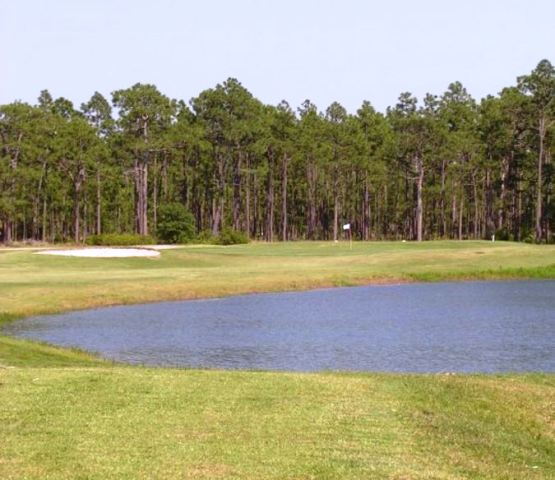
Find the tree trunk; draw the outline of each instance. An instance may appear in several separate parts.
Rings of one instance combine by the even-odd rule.
[[[76,189],[75,192],[73,210],[73,235],[75,243],[79,243],[80,237],[80,202],[79,193]]]
[[[223,214],[225,195],[225,157],[220,153],[216,153],[217,171],[217,181],[216,179],[217,187],[217,196],[215,200],[215,209],[213,217],[212,231],[212,235],[218,236],[220,229],[223,225]]]
[[[454,192],[452,196],[451,209],[451,229],[452,231],[451,238],[455,238],[456,234],[457,217],[457,202],[456,195]],[[453,184],[453,190],[455,186]]]
[[[47,202],[46,195],[43,196],[42,215],[42,242],[46,242],[47,236]]]
[[[541,242],[542,238],[542,227],[541,223],[542,219],[542,169],[544,154],[544,145],[546,133],[546,120],[544,115],[542,115],[539,120],[539,137],[540,141],[538,158],[537,175],[537,188],[536,197],[535,220],[535,238],[536,242]]]
[[[490,238],[495,232],[494,211],[493,203],[494,199],[494,195],[491,177],[492,177],[491,171],[488,169],[486,169],[485,194],[485,223],[484,227],[483,232],[486,236],[486,238]]]
[[[417,195],[416,218],[416,237],[417,241],[422,241],[423,233],[423,201],[422,197],[424,174],[424,170],[423,161],[420,155],[415,157],[415,162],[417,170],[418,177],[417,178]]]
[[[369,173],[365,172],[364,186],[363,201],[363,226],[362,224],[363,230],[363,240],[368,241],[370,237],[370,208],[369,195],[368,174]]]
[[[44,184],[46,183],[47,163],[46,161],[43,161],[41,170],[41,174],[36,191],[34,195],[33,204],[33,212],[32,231],[32,235],[33,239],[37,240],[39,236],[39,213],[41,200],[41,196],[43,197],[46,195],[42,192],[45,189]]]
[[[253,218],[252,231],[252,235],[256,240],[257,236],[259,227],[259,197],[258,178],[255,170],[253,173]]]
[[[460,200],[459,212],[458,227],[458,240],[462,240],[463,238],[463,220],[464,200],[464,193],[461,193]]]
[[[135,189],[136,230],[139,235],[148,235],[147,210],[148,175],[148,155],[145,151],[142,159],[135,159],[134,165]]]
[[[149,153],[146,148],[149,139],[148,130],[148,125],[149,119],[148,115],[143,115],[140,120],[143,140],[145,145],[143,151],[136,154],[134,163],[136,203],[136,230],[139,235],[148,235],[148,218],[147,214],[148,206],[148,171]]]
[[[316,224],[316,168],[314,164],[312,159],[308,159],[307,172],[308,194],[308,239],[312,240],[315,238]]]
[[[6,218],[3,223],[4,223],[4,231],[3,240],[5,244],[10,244],[13,240],[13,224],[11,219],[10,218]]]
[[[79,165],[77,170],[73,177],[74,185],[73,217],[73,236],[75,243],[80,243],[80,214],[81,192],[82,187],[85,176],[85,169],[83,165]]]
[[[267,182],[266,205],[266,218],[265,235],[266,241],[271,242],[273,241],[274,217],[274,184],[273,177],[274,159],[274,155],[271,149],[268,153],[268,175]]]
[[[546,169],[548,168],[551,173],[550,177],[546,178],[546,184],[547,188],[544,197],[544,203],[546,206],[553,205],[552,201],[553,195],[553,189],[554,185],[553,176],[553,170],[550,165],[552,156],[549,148],[546,148],[544,156],[545,160]],[[545,224],[544,229],[544,233],[546,242],[552,242],[553,238],[553,232],[552,228],[555,222],[555,218],[552,214],[549,218],[545,218],[544,222]]]
[[[338,239],[338,223],[339,203],[339,199],[337,191],[336,192],[337,187],[335,185],[334,190],[334,208],[333,229],[333,239],[335,243]],[[336,183],[335,180],[334,183]]]
[[[382,216],[383,214],[382,221],[382,231],[385,237],[387,235],[389,228],[388,222],[389,200],[389,196],[388,198],[389,191],[387,183],[386,183],[383,188],[383,201]]]
[[[222,202],[217,200],[215,202],[215,208],[213,216],[212,235],[214,236],[218,236],[219,234],[221,221],[222,209]]]
[[[83,218],[82,237],[82,241],[85,242],[87,238],[89,230],[88,227],[88,203],[86,195],[86,191],[84,192],[83,211]]]
[[[473,231],[473,239],[479,239],[479,207],[478,196],[476,176],[475,172],[472,172],[472,182],[473,192],[474,208]]]
[[[504,226],[504,207],[506,192],[506,181],[508,173],[508,167],[509,163],[506,157],[502,158],[501,173],[500,177],[501,181],[499,200],[499,205],[497,221],[497,229],[502,230]]]
[[[154,230],[156,230],[157,224],[158,197],[158,183],[159,179],[158,170],[158,162],[155,156],[153,165],[152,176],[153,176],[152,183],[153,187],[152,196],[152,214],[153,222],[152,220]],[[187,201],[189,195],[189,191],[187,191]],[[187,205],[188,208],[188,201]]]
[[[287,193],[288,171],[288,157],[285,153],[282,158],[282,214],[282,241],[287,241]]]
[[[163,202],[168,202],[168,155],[165,150],[163,154],[163,159],[161,171],[162,192],[162,196]]]
[[[241,188],[242,178],[241,174],[242,160],[242,152],[238,151],[236,157],[234,164],[233,181],[233,204],[232,208],[233,226],[233,230],[240,230],[241,197]]]
[[[245,231],[249,237],[252,236],[251,231],[251,215],[250,206],[251,202],[250,181],[251,174],[250,171],[250,158],[247,153],[246,163],[247,161],[246,182],[246,196],[245,200],[246,204],[245,213]]]
[[[101,191],[100,172],[100,168],[97,162],[96,181],[96,209],[95,222],[96,226],[95,231],[96,235],[100,235],[102,233],[101,224],[102,224],[101,217]]]
[[[441,233],[441,237],[444,238],[447,234],[447,222],[445,208],[445,191],[446,169],[446,161],[447,160],[443,159],[441,169],[441,185],[440,204],[441,224],[442,228]]]
[[[520,172],[515,172],[516,182],[515,188],[512,194],[512,229],[514,237],[516,241],[522,241],[521,223],[522,225],[522,189]]]

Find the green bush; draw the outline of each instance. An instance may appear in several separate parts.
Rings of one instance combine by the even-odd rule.
[[[496,240],[505,241],[512,241],[513,239],[511,234],[507,228],[504,228],[496,230],[495,234],[495,238]]]
[[[112,233],[107,234],[93,235],[86,238],[86,245],[97,246],[121,246],[144,245],[148,245],[156,243],[154,238],[148,235],[142,235],[126,233],[122,234]]]
[[[187,243],[194,239],[195,233],[195,221],[193,216],[181,203],[171,203],[161,206],[158,212],[158,223],[156,231],[159,240],[166,243]]]
[[[238,231],[233,230],[228,228],[224,228],[220,233],[220,234],[216,239],[216,243],[219,245],[226,245],[245,244],[249,243],[249,239],[246,233]]]
[[[210,230],[202,230],[198,235],[195,241],[201,244],[217,244],[217,242],[218,238],[212,235],[212,231]]]

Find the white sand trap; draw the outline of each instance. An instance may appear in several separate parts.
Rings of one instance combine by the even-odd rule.
[[[140,248],[83,248],[79,249],[55,250],[45,250],[34,253],[44,255],[54,255],[80,257],[103,258],[128,257],[158,257],[161,253],[155,250]]]

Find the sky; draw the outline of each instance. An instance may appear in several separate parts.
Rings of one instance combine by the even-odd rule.
[[[47,88],[54,97],[64,96],[79,106],[97,90],[108,98],[114,90],[129,87],[138,82],[155,84],[163,94],[186,101],[230,77],[236,78],[255,96],[265,103],[276,104],[285,99],[295,108],[308,98],[322,110],[337,100],[353,114],[365,99],[381,112],[395,104],[400,92],[409,91],[421,99],[428,92],[441,95],[452,81],[460,81],[475,98],[479,99],[514,84],[517,76],[529,73],[543,57],[555,64],[555,0],[467,0],[463,1],[433,0],[148,0],[0,0],[0,104],[19,100],[35,104],[40,91]]]

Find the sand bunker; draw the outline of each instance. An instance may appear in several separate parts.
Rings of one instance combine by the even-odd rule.
[[[71,256],[78,257],[109,258],[118,257],[158,257],[161,252],[150,249],[142,248],[83,248],[79,249],[55,250],[45,250],[37,252],[35,254],[48,255]]]

